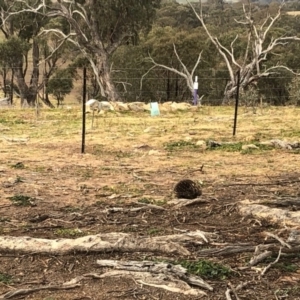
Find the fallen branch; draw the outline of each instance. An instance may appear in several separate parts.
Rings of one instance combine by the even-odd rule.
[[[266,232],[265,234],[268,236],[272,237],[280,242],[280,244],[284,247],[286,247],[290,249],[292,248],[290,244],[289,246],[289,244],[285,242],[280,238],[276,235],[272,233]]]
[[[288,243],[295,244],[300,244],[300,231],[298,230],[291,230],[290,234],[287,240]]]
[[[242,215],[247,216],[251,215],[257,218],[263,219],[267,219],[271,222],[279,224],[282,224],[290,226],[298,226],[300,223],[300,211],[290,211],[283,209],[275,208],[271,208],[265,205],[259,204],[254,204],[257,203],[248,200],[244,200],[239,202],[238,207],[239,210]]]
[[[222,187],[239,186],[273,186],[286,185],[295,183],[299,183],[300,181],[300,180],[284,180],[280,181],[277,181],[269,183],[255,183],[251,182],[243,183],[238,183],[222,184]],[[262,200],[262,202],[265,201],[267,200]]]
[[[263,252],[261,252],[261,250],[259,246],[258,245],[255,249],[254,255],[249,262],[249,266],[254,266],[261,262],[265,259],[270,256],[272,256],[272,251],[268,251],[266,250]]]
[[[259,247],[261,251],[268,250],[273,251],[273,252],[278,250],[278,245],[274,243],[270,244],[251,245],[247,244],[243,245],[225,245],[224,247],[218,248],[208,248],[196,251],[196,256],[200,257],[223,256],[232,255],[232,254],[248,252],[254,252],[256,247]],[[300,250],[300,245],[298,244],[291,248],[292,249],[287,248],[283,248],[281,252],[289,254],[292,253],[298,253]],[[300,242],[300,238],[299,236],[299,240]],[[214,244],[209,244],[212,245]]]
[[[101,213],[106,213],[104,214],[119,212],[136,212],[140,211],[153,209],[160,210],[167,210],[163,207],[151,204],[140,203],[136,203],[142,206],[140,207],[129,208],[115,207],[107,208],[104,210],[98,212]]]
[[[269,265],[264,268],[261,274],[262,277],[265,273],[266,273],[269,268],[270,270],[270,267],[279,261],[281,254],[282,248],[280,248],[279,251],[278,255],[275,261],[271,262]]]
[[[188,274],[188,270],[180,265],[175,265],[168,263],[148,261],[127,261],[105,260],[97,260],[97,264],[101,267],[112,267],[117,270],[123,270],[137,272],[148,272],[154,274],[160,274],[171,275],[176,277],[190,284],[207,289],[213,292],[213,288],[200,277]]]
[[[225,293],[226,299],[227,300],[232,300],[231,296],[230,295],[231,291],[228,287]]]
[[[230,288],[236,299],[236,300],[240,300],[239,296],[238,298],[237,290],[229,281],[228,285]]]
[[[26,237],[0,236],[0,251],[4,252],[11,251],[26,253],[48,253],[64,255],[65,254],[77,252],[106,252],[110,251],[131,252],[161,252],[171,254],[190,255],[189,251],[185,246],[190,243],[200,245],[208,242],[213,239],[217,238],[217,234],[198,231],[194,231],[181,234],[151,237],[140,237],[124,233],[114,232],[81,237],[74,239],[57,239],[53,240],[47,239]]]
[[[186,206],[190,206],[198,204],[208,203],[211,201],[199,198],[192,200],[180,198],[178,199],[174,199],[170,201],[168,201],[168,204],[174,205],[174,208],[178,208]]]
[[[101,275],[101,278],[110,277],[126,277],[135,278],[136,282],[144,285],[150,286],[167,290],[171,292],[178,293],[185,295],[200,296],[207,295],[205,292],[199,289],[192,288],[185,282],[181,280],[176,279],[173,275],[157,274],[152,274],[148,272],[140,272],[120,270],[110,271],[105,273]]]
[[[224,256],[233,254],[237,253],[248,252],[252,252],[254,251],[256,246],[248,244],[244,245],[243,244],[241,245],[226,245],[222,248],[210,248],[204,249],[197,251],[197,256],[207,257],[208,256]],[[270,247],[270,245],[263,245],[266,247]]]
[[[17,297],[23,296],[34,293],[35,292],[43,290],[62,290],[75,288],[80,286],[82,285],[78,283],[79,279],[78,277],[78,281],[74,279],[61,285],[49,285],[37,287],[36,288],[20,289],[14,290],[1,295],[0,296],[0,300],[12,299],[13,298],[19,296]]]
[[[271,199],[255,201],[254,203],[259,204],[274,206],[281,207],[294,206],[299,207],[300,205],[300,197],[295,198],[289,197],[282,197],[284,198]]]

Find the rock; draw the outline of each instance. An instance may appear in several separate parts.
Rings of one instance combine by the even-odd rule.
[[[244,145],[242,146],[242,150],[254,149],[258,149],[260,148],[253,144],[247,144],[249,145]]]
[[[145,103],[143,102],[130,102],[132,103],[128,103],[128,106],[130,110],[135,111],[144,111]]]
[[[129,109],[128,105],[125,103],[118,101],[119,102],[115,102],[113,103],[115,110],[120,111],[128,111]]]
[[[155,130],[155,127],[147,127],[144,131],[144,133],[147,133]]]
[[[198,140],[195,144],[197,146],[201,148],[202,149],[206,149],[207,148],[206,141],[202,140]]]
[[[160,151],[156,150],[150,150],[148,153],[149,156],[156,155],[160,155]]]

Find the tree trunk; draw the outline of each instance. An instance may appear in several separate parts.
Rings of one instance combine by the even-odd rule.
[[[26,101],[29,106],[33,107],[35,106],[38,92],[39,66],[38,68],[39,56],[39,50],[38,45],[36,41],[33,41],[32,52],[32,66],[33,64],[32,74],[29,87],[26,83],[22,66],[22,62],[17,62],[17,67],[15,71],[17,80],[18,87],[20,91],[21,101],[22,106],[24,105]]]
[[[55,107],[51,102],[49,98],[49,96],[47,92],[42,96],[44,97],[40,97],[40,98],[44,104],[51,108],[55,108]]]
[[[169,101],[170,99],[170,92],[171,94],[170,88],[171,90],[170,85],[170,74],[168,70],[167,73],[167,92],[166,90],[167,94],[167,99],[165,100]]]
[[[3,78],[3,87],[4,97],[8,96],[7,95],[7,89],[6,91],[7,82],[7,71],[5,65],[3,68],[3,74],[2,72],[3,76],[2,74]]]
[[[32,47],[32,62],[33,68],[32,73],[29,90],[29,94],[27,100],[29,106],[35,106],[37,98],[38,92],[39,69],[39,59],[40,55],[39,46],[37,42],[34,37]]]
[[[10,104],[13,105],[13,100],[14,84],[14,69],[12,69],[11,77],[10,90]]]
[[[108,58],[106,53],[101,51],[101,53],[95,53],[96,57],[96,64],[98,67],[98,74],[100,82],[102,85],[104,90],[105,96],[106,97],[108,101],[118,101],[122,100],[115,86],[111,77],[111,72],[109,66]]]

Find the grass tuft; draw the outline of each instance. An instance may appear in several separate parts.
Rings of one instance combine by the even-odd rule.
[[[17,194],[19,195],[15,195],[7,198],[15,205],[18,206],[36,206],[35,202],[35,198],[29,196],[23,195]]]
[[[206,260],[199,260],[197,261],[183,261],[179,262],[180,264],[181,265],[187,269],[189,273],[197,275],[202,277],[206,279],[216,279],[223,280],[227,278],[231,275],[232,275],[232,271],[227,267],[223,265]]]

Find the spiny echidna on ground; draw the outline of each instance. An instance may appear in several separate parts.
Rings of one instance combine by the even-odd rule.
[[[174,190],[175,195],[177,198],[194,199],[200,196],[201,196],[202,192],[200,183],[199,182],[188,179],[183,179],[185,180],[181,180],[175,185]]]

